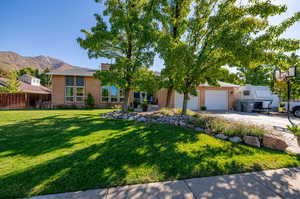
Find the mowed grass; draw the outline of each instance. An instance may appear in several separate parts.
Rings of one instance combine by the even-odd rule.
[[[44,194],[74,191],[130,184],[179,179],[204,176],[219,175],[274,168],[300,166],[300,157],[265,149],[257,149],[240,144],[236,144],[216,139],[207,135],[179,127],[165,125],[136,123],[132,121],[117,121],[100,118],[99,114],[111,110],[53,110],[49,111],[0,111],[0,198],[16,198]]]

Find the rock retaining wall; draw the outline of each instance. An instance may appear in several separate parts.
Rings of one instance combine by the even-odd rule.
[[[164,115],[158,111],[152,112],[142,112],[140,113],[136,112],[128,113],[124,113],[120,111],[111,112],[100,115],[102,117],[110,119],[118,119],[131,120],[140,122],[153,123],[167,124],[172,125],[179,126],[192,129],[196,131],[205,133],[215,137],[219,139],[226,140],[230,141],[234,143],[243,143],[250,146],[257,147],[261,147],[261,146],[281,151],[292,152],[289,150],[287,150],[288,146],[288,143],[278,135],[276,136],[271,133],[265,135],[261,138],[254,136],[246,136],[240,137],[238,136],[230,137],[221,133],[217,133],[213,132],[209,129],[205,129],[201,127],[192,125],[187,122],[190,120],[195,120],[196,118],[189,116],[174,115],[170,116]],[[298,152],[293,152],[299,154]]]

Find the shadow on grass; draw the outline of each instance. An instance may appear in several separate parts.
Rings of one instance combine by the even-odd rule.
[[[0,198],[14,198],[40,194],[55,193],[121,185],[157,181],[226,174],[263,169],[258,167],[248,167],[236,160],[227,161],[225,160],[237,155],[253,156],[256,151],[249,147],[229,143],[216,145],[202,144],[199,150],[180,149],[200,141],[204,142],[208,139],[215,139],[205,135],[199,137],[197,133],[183,128],[157,124],[143,125],[127,121],[116,121],[93,117],[87,114],[76,117],[64,118],[60,115],[25,121],[1,126],[0,153],[8,151],[1,158],[13,157],[19,155],[28,156],[34,158],[39,155],[54,152],[60,149],[67,149],[79,143],[70,142],[73,138],[89,136],[95,132],[100,135],[106,130],[113,132],[93,144],[89,144],[66,155],[62,153],[57,157],[24,169],[15,171],[4,176],[0,176]],[[264,149],[265,153],[276,154],[280,153]],[[294,163],[284,166],[294,166]]]
[[[36,156],[59,149],[71,147],[74,144],[68,143],[72,138],[80,136],[87,136],[95,131],[108,130],[115,130],[122,131],[126,129],[131,123],[124,121],[121,123],[117,123],[113,121],[109,121],[93,117],[88,114],[83,114],[79,117],[64,118],[63,115],[57,115],[24,121],[17,123],[6,125],[2,125],[0,131],[0,152],[10,151],[4,155],[0,156],[1,157],[17,155]]]

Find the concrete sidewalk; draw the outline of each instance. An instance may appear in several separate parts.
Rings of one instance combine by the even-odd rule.
[[[198,178],[183,180],[166,182],[132,185],[120,187],[74,192],[41,196],[32,197],[35,199],[194,199],[198,198],[205,199],[274,199],[287,198],[296,199],[300,199],[300,167],[296,168],[282,169],[258,172],[210,177]]]

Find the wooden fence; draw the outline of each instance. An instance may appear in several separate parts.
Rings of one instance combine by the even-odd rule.
[[[14,94],[8,93],[4,93],[6,94],[1,93],[0,96],[0,109],[18,109],[37,108],[50,108],[51,104],[51,95],[49,94],[42,94],[22,93],[12,93]]]

